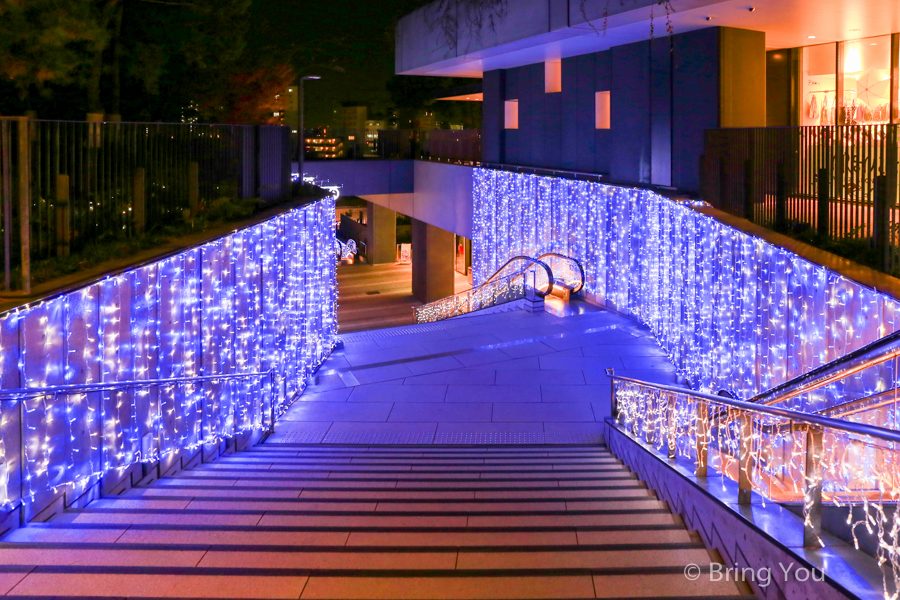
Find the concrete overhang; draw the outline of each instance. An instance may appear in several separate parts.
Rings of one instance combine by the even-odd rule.
[[[514,67],[605,50],[611,47],[648,39],[652,30],[655,37],[665,37],[669,25],[675,34],[713,26],[732,27],[766,32],[767,48],[784,48],[874,36],[900,31],[900,1],[888,0],[674,0],[661,4],[659,0],[506,0],[502,13],[491,13],[490,4],[439,0],[403,17],[397,26],[396,69],[397,74],[469,77],[481,77],[485,71]],[[458,27],[442,27],[443,6],[454,12],[452,19]]]

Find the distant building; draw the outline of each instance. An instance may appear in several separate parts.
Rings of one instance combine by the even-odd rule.
[[[344,141],[341,137],[330,134],[327,128],[315,132],[311,135],[308,135],[305,140],[305,154],[307,158],[314,159],[330,159],[345,158],[347,153]]]
[[[364,154],[367,145],[366,140],[366,124],[368,117],[368,106],[355,105],[357,106],[342,106],[337,110],[334,131],[335,135],[342,137],[345,142],[346,154],[348,158],[360,157]]]
[[[366,153],[369,154],[377,155],[379,149],[378,144],[379,136],[379,132],[386,129],[386,120],[367,120],[365,123],[365,135]]]

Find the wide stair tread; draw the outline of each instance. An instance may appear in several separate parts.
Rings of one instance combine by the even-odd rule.
[[[741,595],[733,582],[688,581],[682,573],[686,564],[710,565],[715,560],[695,535],[605,448],[593,446],[463,448],[264,445],[115,496],[94,501],[84,509],[64,512],[51,520],[12,531],[0,540],[0,590],[12,596],[96,597],[317,598],[515,598],[716,597]]]

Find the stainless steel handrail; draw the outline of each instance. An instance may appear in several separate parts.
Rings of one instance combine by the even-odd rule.
[[[749,402],[769,404],[779,403],[790,398],[825,386],[841,379],[853,372],[891,359],[900,356],[900,329],[845,355],[813,369],[788,381],[778,385],[749,399]],[[889,350],[892,344],[897,344],[896,348]]]
[[[542,261],[547,257],[552,257],[567,260],[575,264],[579,270],[580,276],[580,282],[576,289],[572,289],[572,293],[577,293],[583,289],[585,284],[585,271],[580,261],[570,256],[556,252],[547,252],[549,253],[544,253],[537,257],[537,260]]]
[[[515,261],[524,261],[529,262],[544,269],[548,278],[548,287],[546,291],[534,290],[539,297],[544,297],[550,294],[553,288],[553,276],[552,269],[544,262],[538,259],[524,255],[518,255],[509,259],[500,267],[487,279],[481,284],[463,293],[467,293],[486,285],[497,278],[504,269]],[[513,275],[523,272],[527,269],[526,267]]]
[[[900,443],[900,432],[893,430],[865,424],[826,417],[816,414],[758,404],[751,401],[743,401],[683,388],[620,376],[610,373],[610,378],[664,391],[691,396],[716,404],[724,405],[748,411],[755,412],[843,431],[849,433],[868,436],[894,443]]]
[[[65,384],[45,387],[0,389],[0,401],[13,401],[25,398],[53,395],[57,395],[111,391],[130,388],[195,382],[268,377],[273,377],[276,372],[273,368],[266,371],[212,375],[190,376],[168,378],[103,382],[76,384]]]

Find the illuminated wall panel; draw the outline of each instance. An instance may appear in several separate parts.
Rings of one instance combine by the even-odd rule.
[[[476,284],[484,281],[508,258],[518,254],[535,255],[554,250],[582,260],[586,275],[586,293],[648,324],[680,373],[695,387],[716,391],[726,388],[742,397],[752,396],[873,341],[898,327],[900,304],[895,299],[872,290],[827,269],[652,192],[581,181],[478,168],[474,174],[473,275]]]
[[[81,289],[0,315],[0,386],[8,392],[0,397],[0,504],[8,510],[24,502],[39,507],[62,491],[78,494],[105,473],[156,460],[211,442],[267,427],[270,412],[284,410],[285,397],[277,393],[283,381],[290,395],[304,389],[314,371],[333,349],[336,338],[336,281],[334,253],[334,199],[325,199],[151,264],[95,282]],[[9,390],[48,386],[262,372],[275,369],[275,385],[266,377],[240,380],[133,386],[127,389],[53,394],[23,398],[12,397]]]

